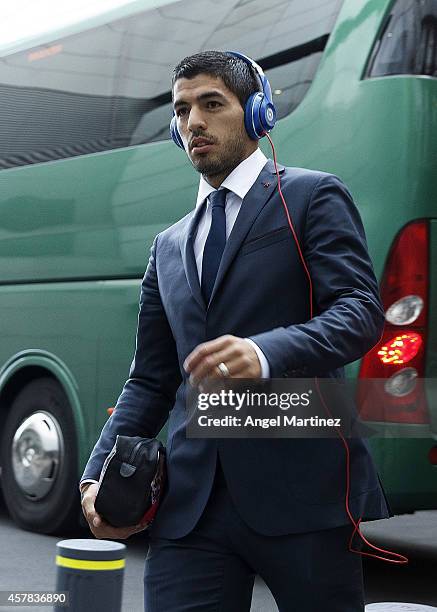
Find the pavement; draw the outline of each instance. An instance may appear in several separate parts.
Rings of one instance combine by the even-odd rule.
[[[407,514],[393,517],[389,519],[385,519],[363,523],[362,530],[366,538],[373,543],[377,543],[381,547],[389,549],[407,556],[435,561],[437,560],[437,511],[418,511],[413,514]]]
[[[387,520],[375,521],[363,524],[363,533],[374,544],[411,557],[411,562],[407,567],[392,566],[376,561],[367,561],[365,569],[367,576],[366,599],[369,603],[366,612],[426,612],[437,611],[437,596],[435,584],[437,569],[437,511],[423,511],[410,515],[397,516]],[[56,582],[56,569],[55,562],[56,542],[63,538],[21,531],[12,521],[0,503],[0,590],[53,590]],[[142,585],[146,544],[144,537],[140,534],[127,542],[127,561],[124,580],[123,599],[123,611],[136,612],[143,610],[142,597]],[[270,592],[261,580],[256,580],[251,612],[277,612],[277,607]],[[51,608],[45,607],[0,607],[2,611],[15,610],[45,612]],[[413,606],[412,602],[422,602],[422,606]],[[380,602],[396,602],[390,606]],[[75,537],[85,537],[82,532]],[[396,599],[410,604],[399,603]]]
[[[428,612],[437,610],[437,608],[419,604],[415,604],[395,602],[385,602],[383,603],[371,604],[365,607],[366,612],[424,612],[428,611]]]

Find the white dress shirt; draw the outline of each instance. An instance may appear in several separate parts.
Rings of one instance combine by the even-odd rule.
[[[226,197],[225,213],[226,217],[226,239],[228,239],[240,210],[243,199],[255,182],[268,160],[258,147],[251,155],[244,160],[228,175],[219,188],[227,188],[229,192]],[[194,245],[194,252],[199,280],[201,284],[203,252],[211,224],[212,210],[208,197],[215,189],[201,175],[198,192],[196,207],[201,206],[207,198],[207,205],[204,212],[199,220]],[[255,342],[247,338],[245,339],[256,351],[261,367],[261,378],[267,378],[271,375],[269,364],[264,354]]]
[[[229,192],[226,197],[225,211],[226,215],[226,239],[228,239],[240,209],[243,199],[256,180],[267,161],[267,158],[258,147],[256,151],[238,165],[221,184],[220,188],[227,188]],[[207,206],[199,221],[194,246],[194,251],[200,284],[201,280],[203,252],[211,224],[212,212],[208,197],[215,189],[201,175],[199,186],[196,207],[202,205],[207,198]],[[269,364],[264,354],[255,342],[247,338],[247,342],[251,344],[256,352],[261,366],[261,378],[267,378],[271,375]],[[88,483],[98,482],[91,479],[87,479],[81,482],[81,487]]]

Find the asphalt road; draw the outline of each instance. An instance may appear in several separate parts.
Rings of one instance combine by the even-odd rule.
[[[408,555],[410,559],[409,566],[395,566],[375,561],[365,562],[366,603],[388,601],[413,602],[437,606],[437,590],[435,577],[437,569],[437,512],[423,512],[365,525],[365,533],[372,541]],[[56,571],[54,562],[56,542],[63,538],[30,533],[18,529],[9,517],[0,496],[0,590],[54,590]],[[127,560],[125,573],[123,597],[123,612],[143,612],[142,582],[146,542],[141,535],[127,541]],[[256,580],[251,612],[277,612],[277,608],[269,591],[261,580]],[[14,610],[46,612],[50,607],[0,607],[5,612]],[[84,537],[84,533],[78,533],[76,537]]]

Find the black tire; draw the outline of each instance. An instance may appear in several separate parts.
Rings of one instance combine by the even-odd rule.
[[[67,396],[57,381],[49,377],[32,380],[18,393],[11,405],[3,431],[0,448],[0,464],[2,468],[1,484],[6,505],[13,520],[24,529],[41,533],[62,534],[78,527],[79,508],[77,443],[74,420]],[[62,441],[63,451],[59,453],[60,463],[52,462],[50,476],[44,480],[50,488],[46,493],[35,495],[28,494],[17,481],[12,462],[13,440],[18,428],[34,413],[44,413],[48,418],[48,422],[55,423],[56,436]]]

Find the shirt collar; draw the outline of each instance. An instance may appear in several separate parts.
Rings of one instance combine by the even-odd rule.
[[[252,154],[241,162],[226,178],[223,182],[220,187],[226,188],[242,199],[244,198],[256,180],[268,159],[258,147]],[[215,189],[206,180],[202,175],[200,180],[196,204],[196,207],[200,206],[204,201]]]

